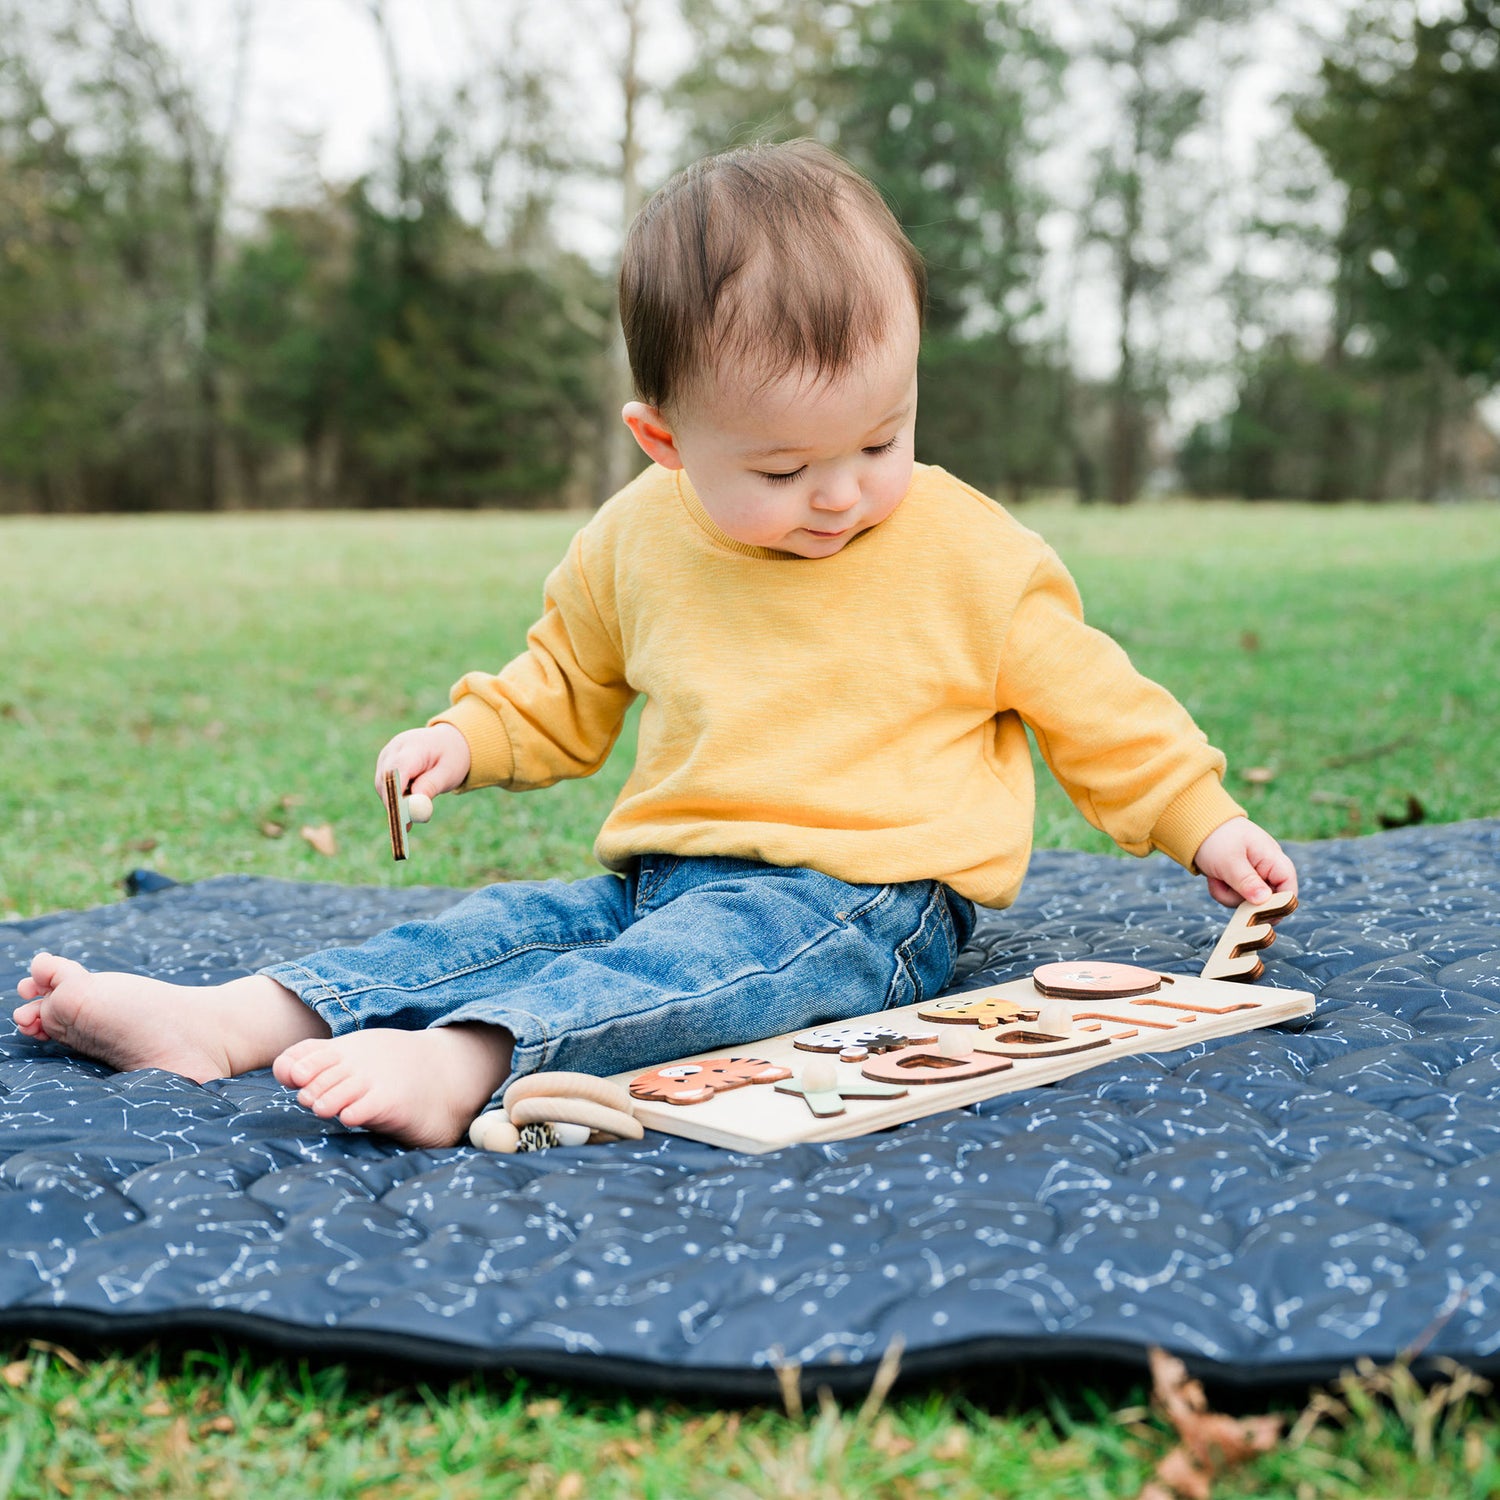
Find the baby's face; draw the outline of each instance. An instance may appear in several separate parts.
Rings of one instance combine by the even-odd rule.
[[[911,483],[917,398],[916,366],[920,335],[915,311],[908,304],[893,321],[891,334],[861,360],[832,379],[811,383],[799,372],[765,386],[721,380],[713,391],[677,412],[672,431],[683,466],[709,518],[732,539],[810,559],[831,557],[858,535],[891,516]]]

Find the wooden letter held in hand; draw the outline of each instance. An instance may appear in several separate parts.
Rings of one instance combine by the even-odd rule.
[[[1278,894],[1258,903],[1245,902],[1238,907],[1201,972],[1203,979],[1234,981],[1254,981],[1264,973],[1264,964],[1257,953],[1275,941],[1274,923],[1294,911],[1298,902],[1294,894]]]

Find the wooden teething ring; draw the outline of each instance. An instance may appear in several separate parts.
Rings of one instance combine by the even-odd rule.
[[[644,1134],[642,1125],[629,1114],[592,1101],[576,1097],[538,1095],[534,1094],[508,1105],[506,1111],[513,1124],[518,1128],[533,1124],[575,1124],[621,1138],[640,1140]]]

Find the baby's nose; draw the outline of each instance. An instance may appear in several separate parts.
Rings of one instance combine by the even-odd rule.
[[[847,511],[857,503],[860,493],[858,479],[850,473],[833,477],[820,486],[812,501],[815,508],[833,512]]]

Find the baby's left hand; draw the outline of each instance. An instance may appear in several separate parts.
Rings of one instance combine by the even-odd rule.
[[[1210,894],[1223,905],[1235,907],[1245,901],[1263,902],[1273,894],[1296,893],[1297,879],[1294,864],[1269,834],[1245,817],[1235,817],[1217,828],[1200,845],[1194,860],[1199,870],[1207,877]]]

